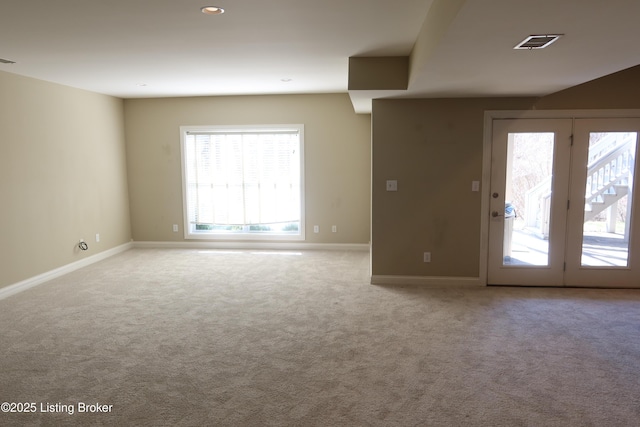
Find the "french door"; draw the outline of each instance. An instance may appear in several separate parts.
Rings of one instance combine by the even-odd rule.
[[[633,190],[639,183],[636,173],[640,119],[494,119],[492,140],[487,282],[493,284],[539,286],[640,287],[640,214],[633,216],[636,203]]]

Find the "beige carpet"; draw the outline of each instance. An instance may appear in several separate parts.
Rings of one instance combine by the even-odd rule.
[[[413,287],[384,287],[368,285],[368,254],[359,252],[267,252],[134,249],[40,286],[0,301],[0,402],[34,402],[36,413],[0,413],[0,425],[308,426],[638,426],[640,421],[640,292],[632,290],[538,289],[526,288],[432,289]],[[112,405],[107,413],[78,412],[82,404]],[[66,413],[41,412],[45,409],[67,408]]]

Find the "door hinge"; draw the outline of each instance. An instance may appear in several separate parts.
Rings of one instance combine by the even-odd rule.
[[[566,271],[566,262],[564,262],[563,265],[563,271]]]
[[[570,146],[573,146],[574,142],[574,135],[572,135],[574,134],[570,135]]]
[[[570,208],[570,200],[567,200],[567,210],[571,209]]]

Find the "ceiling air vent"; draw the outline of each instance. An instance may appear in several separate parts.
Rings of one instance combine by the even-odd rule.
[[[539,49],[546,48],[557,40],[563,35],[557,34],[555,35],[533,35],[529,36],[524,40],[514,47],[514,49],[526,49],[524,50]]]
[[[16,64],[14,63],[16,62],[12,61],[5,59],[0,58],[0,63],[9,64]]]

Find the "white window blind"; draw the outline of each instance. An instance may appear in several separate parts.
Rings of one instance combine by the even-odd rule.
[[[301,141],[300,128],[286,129],[259,129],[208,131],[187,131],[184,136],[186,211],[189,227],[194,232],[218,231],[229,232],[270,232],[299,234],[301,218]]]

